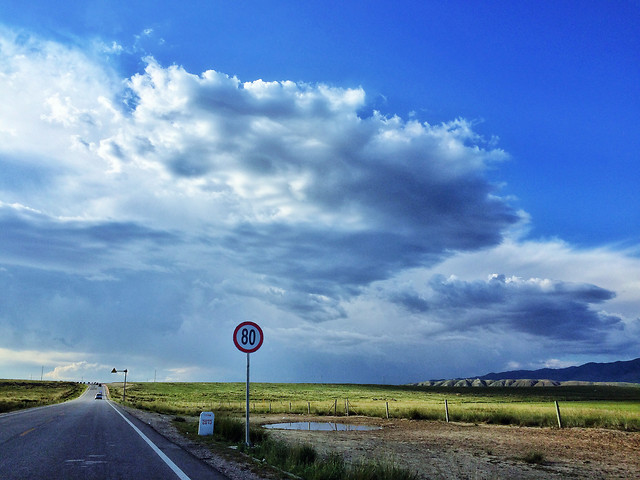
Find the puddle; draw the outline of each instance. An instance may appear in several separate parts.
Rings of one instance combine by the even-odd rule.
[[[361,431],[378,430],[383,427],[356,425],[328,422],[289,422],[287,423],[281,423],[264,425],[264,428],[272,429],[295,430],[322,431]]]

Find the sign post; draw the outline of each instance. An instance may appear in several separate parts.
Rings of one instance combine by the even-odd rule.
[[[234,344],[238,349],[246,354],[247,361],[246,390],[246,417],[245,440],[247,446],[250,446],[249,424],[250,408],[250,397],[249,393],[250,389],[250,354],[258,350],[262,345],[264,337],[262,330],[256,323],[247,321],[240,324],[236,327],[233,336]]]

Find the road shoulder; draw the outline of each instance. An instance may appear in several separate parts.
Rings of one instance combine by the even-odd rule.
[[[273,477],[260,476],[253,471],[256,465],[254,460],[236,452],[234,461],[214,453],[208,448],[180,434],[172,423],[174,416],[145,411],[123,406],[118,404],[118,408],[122,409],[148,426],[168,440],[233,480],[269,480]]]

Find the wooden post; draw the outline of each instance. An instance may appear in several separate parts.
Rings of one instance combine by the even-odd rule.
[[[345,401],[345,410],[346,416],[349,416],[349,404],[348,397]]]
[[[271,413],[272,408],[271,401],[269,401],[269,413]]]
[[[307,402],[308,406],[308,413],[310,416],[310,402]]]
[[[558,401],[555,401],[555,405],[557,417],[557,420],[559,428],[563,428],[562,423],[562,421],[559,406]]]
[[[386,405],[386,418],[389,419],[389,405],[387,400]]]
[[[289,410],[291,413],[292,409],[292,404],[293,403],[289,402]]]
[[[335,399],[334,402],[334,416],[337,416],[337,399]]]
[[[449,415],[448,402],[446,398],[445,400],[445,414],[446,422],[449,423],[450,419]]]

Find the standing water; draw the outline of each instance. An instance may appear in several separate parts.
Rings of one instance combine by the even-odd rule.
[[[264,425],[264,428],[273,429],[296,430],[321,431],[357,431],[378,430],[383,427],[344,424],[331,422],[290,422],[288,423],[281,423]]]

